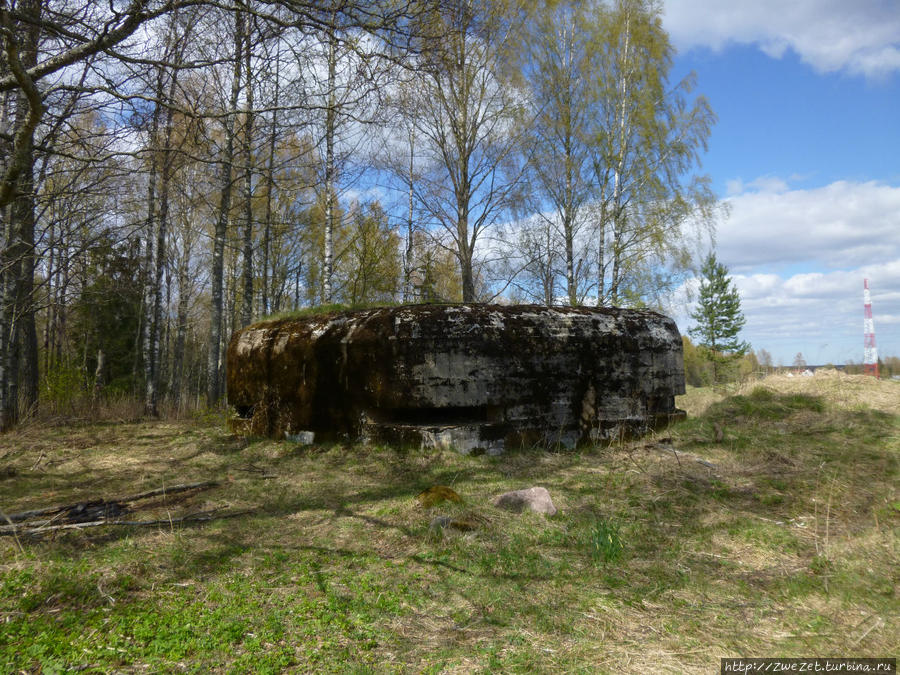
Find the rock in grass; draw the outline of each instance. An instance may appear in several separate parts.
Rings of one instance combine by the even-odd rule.
[[[495,506],[512,511],[519,512],[529,510],[547,515],[553,515],[557,513],[557,509],[553,503],[549,491],[544,487],[532,487],[530,488],[508,492],[497,496],[492,500]]]
[[[441,536],[446,528],[460,532],[470,532],[478,529],[488,522],[488,519],[476,513],[468,513],[461,516],[453,518],[446,516],[438,516],[432,519],[429,526],[429,533],[434,536]]]
[[[447,486],[437,485],[428,488],[417,495],[417,499],[422,507],[427,509],[446,501],[458,503],[462,502],[460,495]]]
[[[440,537],[443,533],[443,530],[448,526],[452,519],[446,516],[439,516],[432,519],[429,526],[429,535]]]

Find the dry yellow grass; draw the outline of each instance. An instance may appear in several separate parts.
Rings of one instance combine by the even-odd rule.
[[[777,375],[764,379],[762,384],[782,393],[797,393],[822,397],[839,408],[850,409],[866,407],[892,414],[900,413],[900,382],[875,378],[863,375],[849,375],[834,369],[820,369],[812,376],[797,376]]]
[[[699,388],[689,387],[685,395],[676,397],[676,404],[692,416],[702,415],[711,405],[733,395],[748,393],[757,387],[764,387],[780,393],[800,394],[824,397],[831,404],[843,409],[855,409],[866,407],[892,414],[900,413],[900,382],[863,375],[849,375],[835,369],[818,369],[813,376],[770,375],[761,379],[752,379],[737,385],[729,385],[714,389],[709,387]]]

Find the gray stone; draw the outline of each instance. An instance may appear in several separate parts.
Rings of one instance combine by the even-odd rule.
[[[502,494],[493,499],[494,506],[508,510],[518,512],[528,510],[552,516],[557,513],[557,509],[553,503],[549,491],[544,487],[532,487],[525,489],[513,491]]]
[[[298,443],[304,445],[312,445],[315,441],[315,433],[310,431],[299,431],[292,434],[285,431],[285,440]]]
[[[449,525],[452,519],[446,516],[437,516],[431,520],[429,527],[429,533],[434,536],[440,536],[445,528]]]
[[[644,433],[684,414],[674,406],[674,396],[685,392],[681,338],[672,319],[647,310],[480,305],[418,305],[334,313],[262,322],[234,334],[227,354],[228,396],[236,411],[234,429],[278,438],[313,431],[317,442],[342,439],[392,443],[496,454],[512,446],[571,446],[584,442],[601,442]]]

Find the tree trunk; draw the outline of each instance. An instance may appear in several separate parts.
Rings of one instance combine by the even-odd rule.
[[[274,171],[275,161],[275,152],[277,128],[277,110],[279,105],[280,83],[280,49],[276,59],[275,84],[272,117],[272,125],[269,139],[267,170],[266,174],[267,180],[267,192],[265,218],[262,247],[261,274],[261,305],[260,314],[265,317],[270,313],[269,306],[269,280],[268,276],[270,243],[273,215],[273,194],[275,187]]]
[[[574,307],[578,304],[577,283],[575,276],[574,259],[574,236],[572,220],[568,209],[564,215],[564,232],[565,244],[567,293],[569,304]]]
[[[47,242],[47,275],[46,279],[47,295],[47,314],[43,331],[42,342],[43,370],[45,374],[50,373],[52,366],[51,358],[53,351],[52,343],[53,337],[53,328],[55,321],[55,300],[57,271],[54,266],[56,259],[56,221],[51,216]]]
[[[542,282],[545,306],[553,306],[555,299],[555,271],[553,268],[552,252],[553,248],[552,234],[551,230],[548,226],[545,230],[546,238],[544,245],[547,252],[547,261],[546,265],[542,265]]]
[[[463,299],[463,303],[470,303],[475,302],[476,297],[472,259],[472,251],[469,244],[467,215],[464,210],[459,215],[457,224],[459,236],[458,246],[459,250],[458,256],[460,265]]]
[[[326,108],[326,118],[325,135],[326,147],[324,188],[325,192],[324,272],[323,279],[323,300],[326,305],[333,302],[333,252],[335,177],[334,142],[336,122],[336,102],[335,98],[337,45],[333,30],[329,39],[327,88],[328,102]]]
[[[245,71],[247,92],[246,97],[246,110],[243,139],[245,168],[244,173],[244,218],[242,275],[243,281],[243,293],[241,317],[241,327],[251,324],[253,313],[253,274],[252,263],[253,243],[252,166],[253,160],[252,145],[253,123],[253,92],[251,66],[252,56],[249,34],[244,44]]]
[[[627,97],[628,93],[627,82],[630,42],[630,17],[626,14],[624,34],[625,40],[620,71],[620,80],[619,89],[620,103],[618,124],[619,130],[618,156],[614,176],[613,207],[613,265],[610,286],[610,298],[613,306],[617,306],[619,302],[619,290],[621,269],[622,241],[625,215],[622,203],[622,179],[627,151]]]
[[[171,392],[172,400],[177,411],[182,399],[182,384],[183,380],[185,347],[187,328],[189,294],[187,289],[189,284],[187,261],[183,259],[180,267],[178,283],[179,291],[176,324],[176,336],[173,350],[172,369]],[[185,253],[184,258],[188,257]]]
[[[158,127],[159,101],[163,101],[167,104],[164,112],[163,133],[160,163],[159,212],[156,232],[155,263],[153,268],[150,300],[148,304],[149,316],[147,327],[148,335],[146,394],[145,407],[147,414],[158,417],[158,404],[163,367],[162,342],[163,323],[162,318],[163,296],[163,277],[168,267],[167,239],[168,233],[169,194],[173,168],[172,138],[174,129],[173,118],[173,108],[180,69],[174,67],[170,73],[167,91],[163,91],[164,67],[159,65],[156,93],[158,103],[154,116],[154,128]],[[176,42],[175,28],[177,17],[173,17],[168,36],[167,54],[170,61],[181,62],[183,50]],[[157,136],[150,139],[155,159],[160,151],[157,145],[159,141]]]
[[[597,238],[598,242],[598,266],[597,289],[597,307],[602,307],[605,303],[605,296],[606,290],[605,286],[606,280],[606,270],[605,257],[606,253],[605,246],[605,241],[607,210],[605,199],[602,199],[599,223],[599,230]]]
[[[35,216],[34,189],[34,131],[43,112],[43,102],[40,94],[26,71],[36,65],[40,28],[41,4],[39,0],[22,0],[17,8],[20,15],[30,18],[28,24],[13,25],[5,11],[3,25],[7,32],[4,38],[6,59],[2,68],[10,67],[21,87],[16,95],[5,95],[3,102],[4,112],[8,113],[12,104],[15,111],[12,133],[12,143],[4,142],[2,168],[4,180],[0,188],[0,266],[0,432],[11,429],[19,420],[19,386],[21,378],[24,403],[29,410],[36,405],[38,393],[38,361],[34,298],[34,238]]]
[[[235,10],[234,56],[234,65],[231,96],[228,114],[225,125],[225,146],[223,154],[220,179],[221,195],[214,235],[211,280],[211,306],[207,361],[207,404],[211,407],[217,404],[221,396],[220,357],[222,342],[222,325],[224,316],[223,295],[224,252],[231,205],[235,125],[235,117],[240,93],[242,64],[241,58],[244,35],[244,13],[239,9]]]
[[[56,291],[56,326],[55,330],[56,336],[56,345],[55,362],[58,364],[63,362],[63,345],[68,329],[68,318],[66,300],[71,279],[70,274],[71,257],[67,246],[61,245],[58,252],[59,260],[57,267],[59,279],[58,287]],[[61,234],[60,244],[68,241],[71,230],[71,223],[66,219],[66,232]]]
[[[92,401],[96,406],[99,402],[105,383],[104,373],[105,369],[105,355],[102,349],[98,349],[97,356],[97,363],[94,375],[94,381],[92,391]]]
[[[38,349],[35,310],[34,285],[35,261],[35,206],[32,168],[24,172],[20,178],[21,196],[13,205],[13,210],[17,212],[15,218],[19,223],[22,248],[21,280],[19,290],[20,333],[18,337],[21,342],[21,402],[24,410],[30,413],[35,413],[38,403],[39,381]]]
[[[621,245],[622,229],[622,216],[618,213],[622,209],[616,209],[617,213],[613,218],[613,231],[612,254],[613,258],[610,285],[610,301],[613,306],[618,306],[619,302],[619,290],[621,270],[621,257],[622,249]]]
[[[411,130],[408,135],[409,147],[409,167],[408,206],[407,235],[406,248],[404,258],[404,278],[403,299],[404,303],[410,302],[412,297],[412,272],[414,252],[414,185],[413,181],[414,163],[414,136]]]
[[[157,201],[156,192],[159,169],[159,155],[157,147],[159,132],[160,104],[157,100],[154,108],[149,135],[149,145],[151,156],[150,172],[148,180],[145,263],[144,268],[144,291],[142,303],[141,320],[143,343],[145,401],[145,410],[148,414],[155,415],[155,393],[154,389],[155,383],[154,343],[156,324],[153,310],[155,303],[156,293],[154,285],[156,264],[155,247],[158,241],[157,232]],[[157,72],[157,81],[155,89],[158,98],[161,98],[163,72],[161,66]]]
[[[39,381],[37,336],[35,314],[34,282],[35,264],[35,212],[34,157],[33,148],[29,148],[28,166],[24,168],[17,182],[17,197],[10,206],[11,217],[10,225],[15,233],[15,247],[13,255],[17,258],[13,280],[15,287],[13,291],[15,307],[13,316],[17,329],[10,338],[17,342],[20,389],[18,395],[23,411],[34,412],[38,402],[38,385]]]
[[[0,433],[10,430],[15,426],[18,420],[17,390],[18,376],[18,355],[16,349],[14,312],[15,282],[18,272],[13,254],[14,232],[11,220],[11,204],[0,210],[3,215],[0,232]]]
[[[161,376],[161,354],[162,296],[163,276],[166,266],[167,255],[166,249],[169,203],[169,189],[171,180],[172,160],[171,146],[173,129],[173,112],[170,106],[165,112],[164,132],[161,163],[158,224],[156,230],[155,258],[151,288],[151,301],[149,306],[147,367],[146,396],[146,413],[154,417],[158,416],[158,405]],[[172,71],[167,101],[173,101],[177,80],[177,69]],[[158,95],[162,97],[162,77],[160,77]]]

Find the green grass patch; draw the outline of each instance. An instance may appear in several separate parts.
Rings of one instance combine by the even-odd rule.
[[[820,413],[825,410],[825,401],[819,396],[795,393],[781,394],[759,385],[746,395],[735,395],[713,405],[707,410],[706,416],[710,421],[726,420],[731,421],[743,419],[772,421],[785,419],[801,411],[809,411]]]
[[[615,562],[621,558],[624,550],[623,538],[618,525],[614,522],[600,520],[591,528],[588,539],[588,546],[591,557],[595,562],[601,564]]]

